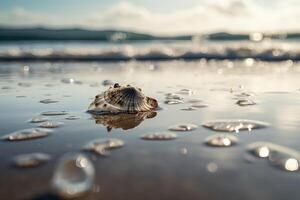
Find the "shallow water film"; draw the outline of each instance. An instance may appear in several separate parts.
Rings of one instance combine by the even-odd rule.
[[[0,62],[0,172],[0,199],[67,199],[75,197],[81,199],[121,199],[165,200],[170,199],[234,199],[238,200],[267,199],[273,200],[294,199],[299,196],[300,128],[299,114],[300,106],[300,63],[292,61],[270,62],[251,60],[200,60],[190,61],[177,60],[169,61],[91,62]],[[159,109],[152,112],[145,112],[130,114],[126,113],[111,115],[93,115],[86,112],[96,95],[108,89],[115,83],[141,88],[144,94],[157,100]]]

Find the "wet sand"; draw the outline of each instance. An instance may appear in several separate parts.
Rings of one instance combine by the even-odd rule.
[[[267,160],[255,157],[247,149],[249,144],[259,141],[265,141],[284,146],[299,152],[299,141],[300,78],[300,65],[291,61],[277,62],[260,62],[247,59],[243,61],[194,61],[190,62],[180,61],[155,62],[81,63],[39,63],[0,63],[0,137],[19,130],[38,127],[41,123],[29,123],[30,119],[48,111],[65,111],[64,115],[42,116],[52,121],[63,123],[46,137],[20,141],[0,141],[0,171],[0,193],[1,199],[58,199],[50,195],[52,178],[59,160],[65,153],[72,152],[82,153],[92,160],[95,170],[95,179],[92,191],[79,199],[273,199],[291,199],[300,195],[298,184],[300,179],[299,170],[291,172],[285,168],[281,169],[270,164]],[[103,118],[94,118],[85,111],[96,95],[109,87],[102,84],[104,80],[141,87],[147,96],[155,97],[158,101],[161,109],[149,117],[134,116],[129,122]],[[214,131],[202,126],[204,123],[222,119],[240,119],[255,120],[269,125],[264,128],[229,133]],[[90,140],[116,137],[124,142],[124,146],[111,150],[109,156],[102,156],[82,149]],[[177,138],[170,140],[147,140],[140,138],[148,133],[169,131],[170,126],[184,123],[190,123],[198,126],[195,130],[183,132],[176,131]],[[15,156],[36,152],[50,155],[51,159],[37,167],[27,168],[19,168],[13,165]],[[207,137],[221,133],[237,136],[237,143],[226,147],[216,147],[205,144]],[[177,93],[182,98],[178,104],[169,105],[165,103],[168,93]],[[254,101],[256,104],[242,106],[236,103],[241,99]],[[186,109],[197,103],[194,109]],[[71,120],[65,118],[72,116]]]

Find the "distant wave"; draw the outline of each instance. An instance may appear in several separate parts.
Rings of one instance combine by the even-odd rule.
[[[276,48],[269,48],[256,50],[244,47],[234,48],[229,47],[222,49],[200,49],[192,50],[188,48],[184,49],[172,48],[157,48],[135,49],[128,50],[120,48],[108,49],[100,49],[91,51],[86,49],[80,50],[69,49],[65,50],[49,49],[38,49],[40,50],[32,49],[27,50],[17,49],[8,49],[0,52],[0,61],[120,61],[139,60],[143,61],[160,60],[168,60],[181,59],[185,60],[202,59],[210,59],[223,60],[227,59],[230,60],[251,58],[266,61],[280,61],[287,60],[300,61],[300,50],[294,50],[288,51]]]
[[[0,27],[0,42],[7,41],[38,41],[45,40],[50,41],[54,40],[73,41],[75,40],[80,41],[92,41],[115,42],[125,42],[140,41],[163,40],[192,40],[196,39],[217,40],[223,40],[227,41],[230,40],[255,40],[253,41],[261,40],[265,38],[278,39],[300,39],[300,33],[287,33],[265,34],[260,33],[244,34],[236,34],[224,32],[220,32],[208,34],[196,35],[186,35],[166,36],[162,36],[147,34],[132,32],[128,31],[112,30],[94,30],[76,29],[78,28],[70,29],[60,29],[38,28],[20,28],[4,27]]]

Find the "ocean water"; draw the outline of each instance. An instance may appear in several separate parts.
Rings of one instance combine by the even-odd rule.
[[[57,195],[64,196],[62,191],[53,190],[53,177],[58,174],[58,184],[67,179],[65,183],[70,185],[77,180],[90,190],[79,199],[250,199],[292,199],[299,196],[298,184],[300,179],[299,170],[299,149],[300,69],[298,43],[290,41],[271,41],[258,42],[244,41],[195,42],[187,41],[160,41],[128,43],[68,42],[5,42],[0,44],[0,137],[25,129],[39,128],[42,123],[30,123],[31,118],[42,117],[41,121],[50,121],[51,132],[46,136],[38,138],[18,141],[1,140],[0,151],[0,193],[1,199],[61,199]],[[160,107],[155,113],[134,115],[95,117],[85,111],[97,95],[110,87],[102,82],[109,83],[129,84],[141,88],[146,95],[157,99]],[[84,164],[72,174],[66,173],[64,162],[72,163],[72,158],[64,158],[69,153],[79,153],[87,157],[82,158]],[[88,143],[100,139],[100,154],[83,149]],[[16,156],[32,153],[43,153],[32,157],[39,161],[35,161],[18,158],[19,168],[15,163]],[[174,131],[174,126],[185,129],[196,128],[189,131]],[[106,139],[119,139],[108,141],[113,142],[108,148]],[[80,174],[79,178],[72,179],[74,174]],[[189,60],[183,55],[193,55]],[[58,127],[53,126],[56,122],[60,122]],[[109,151],[108,155],[101,150]]]
[[[223,60],[227,59],[232,60],[242,60],[246,58],[251,58],[266,61],[283,61],[285,60],[300,61],[300,38],[284,39],[261,38],[247,39],[240,39],[236,36],[233,38],[220,38],[210,39],[203,36],[190,36],[185,39],[176,39],[172,38],[162,39],[152,39],[138,40],[134,38],[130,40],[79,40],[52,40],[22,40],[18,41],[12,40],[4,40],[0,29],[0,61],[128,61],[137,60],[141,61],[166,60],[193,60],[206,59]],[[259,39],[257,42],[255,39]]]

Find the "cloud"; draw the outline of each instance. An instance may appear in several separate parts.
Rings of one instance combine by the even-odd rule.
[[[94,11],[79,18],[75,16],[71,18],[66,18],[66,16],[55,16],[44,13],[31,12],[21,8],[17,8],[11,11],[0,15],[0,20],[9,22],[9,24],[18,25],[39,25],[62,26],[76,26],[92,28],[108,28],[125,29],[164,34],[195,33],[218,31],[233,31],[238,32],[267,31],[300,30],[300,25],[297,20],[300,16],[299,12],[300,8],[300,1],[292,0],[283,1],[275,0],[270,4],[263,5],[256,0],[207,0],[191,8],[176,10],[172,12],[158,13],[141,6],[138,6],[128,2],[123,2],[115,4],[104,10]]]
[[[260,6],[255,0],[217,0],[213,1],[207,1],[192,8],[165,13],[164,14],[152,12],[142,7],[139,7],[129,3],[124,3],[118,4],[110,8],[105,12],[94,17],[94,24],[89,24],[92,26],[100,26],[105,27],[135,29],[159,33],[193,33],[217,31],[221,31],[221,30],[242,32],[257,31],[274,31],[283,30],[300,29],[299,23],[295,20],[297,14],[299,17],[300,4],[288,4],[289,0],[284,3],[274,3],[272,8]]]

